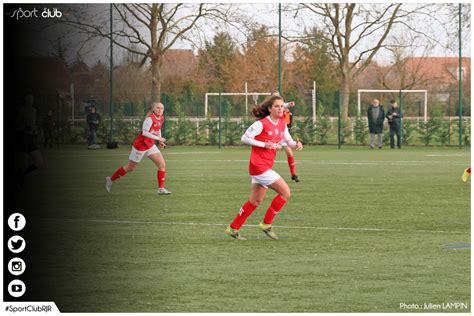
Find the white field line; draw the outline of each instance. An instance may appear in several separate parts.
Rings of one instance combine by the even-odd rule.
[[[461,160],[403,160],[402,161],[398,160],[373,161],[367,160],[324,160],[302,159],[296,159],[296,162],[306,162],[322,164],[376,164],[399,163],[418,163],[422,164],[429,163],[450,163],[448,164],[462,163]],[[223,152],[184,152],[168,153],[163,153],[166,160],[171,161],[201,162],[232,162],[249,161],[249,157],[243,160],[221,159],[200,159],[178,160],[166,159],[166,156],[171,155],[181,155],[204,154],[223,154]],[[64,158],[87,157],[95,157],[103,155],[94,155],[82,154],[72,155],[66,154],[64,155],[59,154],[50,157],[53,158]],[[465,156],[469,158],[470,154],[451,154],[441,155],[431,154],[424,157],[458,157]],[[107,156],[128,157],[130,153],[116,153],[112,154],[108,153],[102,156]],[[97,159],[87,160],[90,161],[115,161],[113,160]],[[288,163],[285,161],[277,160],[274,162],[283,163]]]
[[[424,156],[426,157],[459,157],[470,156],[469,152],[464,154],[430,154]]]
[[[429,163],[439,163],[443,164],[462,163],[462,160],[392,160],[375,161],[367,160],[330,160],[308,159],[296,159],[296,162],[307,162],[321,164],[332,164],[336,163],[345,164],[376,164],[399,163],[418,163],[422,164]],[[244,161],[248,162],[250,158],[242,159],[243,160],[235,159],[190,159],[186,160],[178,159],[166,159],[166,156],[170,155],[199,154],[208,154],[205,152],[184,152],[180,153],[164,153],[165,160],[170,161],[197,162],[237,162]],[[64,158],[87,157],[92,157],[97,158],[97,156],[85,155],[63,155],[53,156],[50,158]],[[122,154],[109,154],[103,156],[114,156],[121,157],[125,156],[128,157],[130,153],[126,153]],[[107,160],[103,159],[92,159],[86,161],[114,161],[111,159]],[[282,163],[288,163],[284,160],[275,160],[275,162]],[[218,152],[208,152],[213,154],[220,153]]]
[[[441,164],[448,164],[452,166],[465,166],[469,165],[469,162],[451,161],[382,161],[378,162],[362,161],[347,162],[341,161],[328,161],[306,160],[301,160],[296,160],[296,164],[300,163],[305,164],[307,163],[321,165],[381,165],[385,166],[389,165],[396,166],[419,166]],[[188,160],[172,159],[164,159],[168,162],[199,163],[207,162],[210,163],[220,163],[239,162],[243,162],[248,163],[249,159],[244,159],[238,160],[234,159],[220,160],[200,160],[192,159]],[[96,161],[99,162],[113,162],[118,160],[102,159],[89,159],[88,162]],[[287,161],[277,160],[276,159],[275,163],[282,164],[287,164]]]
[[[470,232],[456,231],[430,230],[405,230],[401,229],[379,228],[362,228],[340,227],[309,226],[299,226],[277,225],[273,226],[278,228],[297,229],[329,230],[355,231],[364,232],[406,232],[429,233],[465,234],[470,234]],[[137,224],[166,225],[171,225],[206,226],[216,226],[225,227],[229,224],[209,223],[181,222],[146,221],[111,220],[95,219],[70,219],[66,218],[62,219],[57,219],[45,218],[44,220],[59,220],[77,222],[90,222],[97,223],[120,224]],[[259,226],[250,224],[243,226],[254,227]]]
[[[54,158],[64,158],[79,157],[83,157],[104,156],[129,156],[130,152],[120,153],[109,153],[111,152],[100,153],[94,152],[94,154],[78,154],[74,155],[66,154],[56,153],[51,156]],[[166,152],[165,155],[182,155],[203,154],[222,154],[225,152],[178,152],[172,153]]]

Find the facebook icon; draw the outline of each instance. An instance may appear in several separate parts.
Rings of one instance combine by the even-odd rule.
[[[26,220],[24,216],[20,213],[14,213],[9,216],[8,223],[9,227],[14,231],[18,231],[22,230],[25,226],[26,224]]]

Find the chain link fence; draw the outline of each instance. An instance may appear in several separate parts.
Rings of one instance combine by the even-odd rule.
[[[250,112],[255,103],[262,102],[265,96],[219,96],[209,98],[208,115],[204,117],[204,94],[187,93],[179,96],[162,93],[161,100],[165,107],[165,122],[162,133],[170,145],[239,145],[241,136],[254,119]],[[316,121],[313,116],[313,97],[310,92],[301,97],[290,95],[284,97],[288,101],[295,101],[296,105],[292,110],[293,118],[292,135],[307,145],[367,145],[369,136],[366,112],[372,98],[378,97],[387,112],[390,99],[398,100],[398,96],[386,95],[380,99],[380,95],[366,95],[361,101],[361,116],[357,117],[357,93],[351,93],[349,100],[348,119],[344,120],[340,115],[340,95],[338,91],[322,91],[316,93]],[[431,145],[458,146],[461,139],[461,146],[470,146],[470,106],[464,106],[461,128],[459,122],[456,92],[450,92],[444,99],[428,100],[428,119],[425,123],[421,98],[414,96],[404,96],[403,109],[403,144],[411,146],[427,146]],[[55,127],[54,136],[56,144],[76,144],[87,143],[89,131],[86,122],[88,107],[95,106],[103,118],[97,134],[99,144],[108,142],[111,130],[110,125],[109,103],[102,100],[89,100],[76,106],[74,118],[70,102],[59,96],[45,96],[38,100],[42,109],[38,114],[41,118],[48,109],[54,111]],[[115,102],[113,109],[113,124],[112,129],[114,141],[126,144],[132,143],[139,131],[150,101],[144,98],[139,102]],[[389,127],[385,120],[383,141],[388,144]]]

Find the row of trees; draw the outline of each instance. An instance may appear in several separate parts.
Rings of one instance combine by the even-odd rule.
[[[199,51],[196,68],[187,76],[177,75],[184,72],[179,69],[169,67],[163,74],[163,83],[168,93],[161,95],[161,101],[165,103],[168,115],[175,115],[173,103],[178,102],[184,105],[187,115],[202,116],[204,107],[204,93],[212,91],[243,91],[243,82],[248,82],[250,90],[263,92],[277,86],[277,78],[278,60],[273,52],[277,49],[278,42],[271,36],[267,27],[260,27],[252,31],[253,40],[248,43],[244,50],[240,50],[227,32],[217,33],[211,41],[207,41],[204,48]],[[336,115],[339,98],[337,90],[340,80],[335,63],[328,52],[328,48],[325,43],[315,42],[308,45],[296,44],[291,62],[286,60],[283,64],[284,95],[287,100],[295,101],[298,106],[294,110],[296,115],[310,115],[311,101],[310,84],[314,79],[317,83],[317,103],[326,107],[330,115]],[[130,102],[142,105],[150,101],[148,83],[151,77],[149,69],[140,67],[139,56],[126,52],[120,61],[120,65],[114,69],[114,94],[115,102]],[[399,73],[399,83],[389,80],[381,71],[387,71],[373,63],[363,75],[356,82],[359,87],[379,87],[389,89],[394,89],[400,86],[407,88],[416,88],[417,83],[424,88],[430,83],[420,72],[419,68],[413,68],[412,72],[406,71],[398,62],[393,65],[392,77]],[[440,91],[429,90],[429,108],[439,108],[447,114],[456,115],[458,94],[456,86],[449,86]],[[107,101],[109,92],[109,70],[105,64],[99,62],[90,71],[99,78],[94,87],[101,87],[100,98]],[[423,96],[406,94],[405,99],[407,115],[417,115],[417,110],[423,102]],[[237,116],[247,115],[243,109],[245,102],[245,97],[228,97],[223,102],[231,102],[232,115]],[[367,94],[362,95],[362,103],[365,107],[373,97],[384,98],[382,102],[386,105],[391,98],[398,99],[398,92],[391,95]],[[470,80],[465,80],[463,85],[464,95],[464,114],[470,114]],[[350,100],[346,110],[351,116],[355,115],[358,93],[352,92],[346,96]],[[444,92],[445,101],[437,100],[436,92]],[[217,108],[217,97],[209,99],[210,106]],[[312,29],[313,34],[309,39],[317,38],[318,29]],[[142,115],[137,110],[135,115]]]
[[[149,84],[145,85],[152,100],[160,100],[163,80],[162,66],[165,54],[178,41],[191,41],[199,50],[199,70],[195,78],[187,78],[178,84],[170,81],[166,89],[175,88],[177,94],[197,87],[202,90],[227,91],[242,90],[242,83],[246,81],[256,90],[267,91],[276,86],[278,76],[277,67],[278,57],[276,47],[277,41],[274,29],[262,25],[243,14],[238,5],[208,4],[112,4],[112,12],[114,16],[112,39],[115,45],[138,57],[139,62],[132,65],[145,70]],[[380,51],[387,49],[400,56],[403,49],[415,46],[430,47],[440,44],[439,30],[445,31],[447,39],[454,31],[455,25],[443,22],[455,19],[457,12],[452,5],[422,4],[296,4],[283,7],[285,13],[301,18],[306,25],[295,32],[284,32],[285,41],[284,56],[290,54],[293,62],[283,61],[283,81],[290,84],[285,85],[285,95],[300,94],[309,89],[308,84],[315,80],[321,90],[332,90],[336,88],[342,92],[342,116],[347,119],[349,110],[349,97],[352,85],[364,70],[371,65]],[[107,19],[90,19],[82,10],[73,10],[65,23],[93,38],[111,38]],[[238,43],[228,31],[217,32],[212,40],[202,38],[208,31],[208,25],[226,25],[230,29],[237,29],[244,33],[245,43]],[[397,41],[404,34],[416,35],[417,44]],[[463,5],[465,15],[469,15],[469,5]],[[404,82],[400,82],[398,89],[405,88]]]

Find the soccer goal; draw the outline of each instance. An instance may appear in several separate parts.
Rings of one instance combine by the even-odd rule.
[[[427,90],[381,90],[363,89],[359,89],[358,92],[358,106],[357,111],[359,117],[361,114],[361,94],[364,93],[414,93],[423,94],[424,100],[424,122],[427,122]]]

